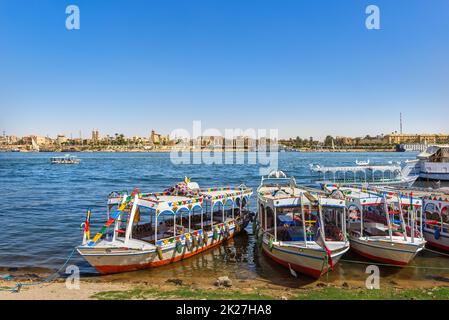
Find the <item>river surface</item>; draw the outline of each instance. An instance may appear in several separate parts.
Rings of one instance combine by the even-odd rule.
[[[74,246],[80,244],[82,237],[80,226],[88,207],[92,209],[91,232],[95,233],[106,220],[106,200],[109,193],[115,190],[131,190],[137,186],[141,191],[160,191],[182,180],[186,175],[202,187],[246,185],[255,189],[260,182],[260,165],[244,163],[240,164],[176,164],[171,161],[169,153],[77,153],[82,162],[78,165],[50,165],[49,158],[57,154],[45,153],[0,153],[0,216],[1,222],[0,267],[17,268],[56,269],[61,265]],[[272,281],[310,281],[306,278],[294,279],[286,269],[269,260],[258,250],[250,225],[246,231],[224,245],[172,265],[116,276],[123,278],[129,277],[150,278],[155,275],[171,277],[195,275],[214,276],[225,274],[244,279],[259,277]],[[416,153],[307,153],[283,152],[278,154],[279,169],[296,177],[298,183],[310,183],[309,163],[318,163],[322,165],[353,165],[356,160],[370,160],[371,164],[414,159]],[[392,278],[411,279],[447,279],[449,271],[421,268],[428,266],[435,268],[449,267],[449,258],[423,251],[412,264],[420,268],[382,268],[382,273]],[[365,265],[342,262],[329,274],[328,279],[366,279]],[[84,275],[94,273],[93,269],[76,254],[72,261],[79,266]],[[350,252],[344,259],[365,261]],[[254,195],[250,201],[251,210],[255,210],[256,203]]]

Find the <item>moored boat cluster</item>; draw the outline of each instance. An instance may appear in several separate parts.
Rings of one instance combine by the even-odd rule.
[[[419,197],[389,188],[354,185],[322,184],[320,190],[297,184],[294,177],[288,177],[281,171],[275,171],[262,178],[256,193],[257,212],[250,212],[249,204],[253,191],[244,185],[229,187],[201,188],[188,178],[163,192],[143,193],[136,189],[130,195],[126,192],[112,192],[108,199],[108,220],[94,237],[90,237],[90,211],[85,218],[83,243],[76,250],[101,274],[122,272],[160,266],[188,258],[220,244],[238,234],[252,221],[252,228],[260,248],[267,257],[290,269],[293,274],[297,272],[316,278],[332,270],[341,258],[350,250],[370,260],[398,266],[407,265],[427,244],[449,251],[449,221],[448,217],[449,199],[430,197]]]

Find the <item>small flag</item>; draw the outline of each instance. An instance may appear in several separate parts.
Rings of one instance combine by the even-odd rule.
[[[86,236],[86,240],[90,240],[90,228],[89,224],[90,220],[91,210],[90,207],[87,211],[85,222],[84,228]]]

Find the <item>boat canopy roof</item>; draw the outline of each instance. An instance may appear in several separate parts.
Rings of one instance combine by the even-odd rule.
[[[262,177],[261,184],[258,189],[258,199],[269,207],[294,207],[304,205],[316,205],[320,204],[323,206],[344,207],[345,203],[344,200],[321,197],[318,193],[311,192],[296,185],[294,177],[287,178],[284,173],[280,171],[283,175],[283,177],[275,178],[271,174],[266,178]]]
[[[347,187],[339,186],[335,184],[328,184],[323,186],[325,190],[330,192],[335,195],[339,192],[343,194],[345,198],[349,200],[349,204],[355,204],[361,206],[367,206],[376,205],[384,203],[384,196],[388,203],[399,203],[399,198],[402,205],[422,206],[422,200],[416,197],[400,195],[400,199],[398,193],[393,192],[380,189],[369,188],[351,187]]]
[[[249,198],[252,193],[252,189],[245,186],[241,186],[239,187],[226,187],[203,189],[194,189],[195,195],[191,196],[181,195],[174,195],[167,191],[152,193],[140,193],[136,195],[138,206],[151,209],[157,214],[166,213],[175,214],[182,211],[186,212],[190,212],[197,208],[201,209],[205,202],[213,206],[218,203],[225,204],[230,203],[233,205],[238,199]],[[114,205],[119,204],[129,195],[125,194],[115,193],[108,198],[108,205]],[[130,200],[135,202],[135,199]]]

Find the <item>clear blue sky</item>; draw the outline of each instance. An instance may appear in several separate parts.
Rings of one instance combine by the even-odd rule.
[[[0,0],[0,130],[10,134],[36,134],[53,136],[59,133],[88,136],[93,128],[98,128],[102,134],[148,135],[152,128],[167,134],[175,128],[191,128],[193,120],[202,120],[205,128],[278,128],[281,137],[297,136],[322,138],[326,135],[371,135],[399,130],[399,111],[403,113],[405,132],[449,132],[449,0],[340,1],[306,0],[144,0],[121,1]],[[81,12],[81,30],[69,31],[65,28],[65,7],[70,4],[78,4]],[[379,5],[381,12],[381,30],[366,30],[365,25],[365,7],[370,4]]]

